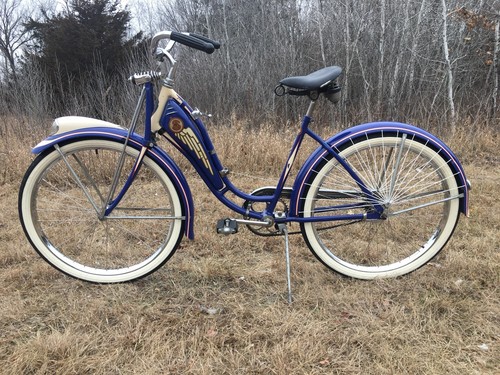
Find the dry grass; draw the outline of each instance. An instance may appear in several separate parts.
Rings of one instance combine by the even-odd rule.
[[[364,282],[342,278],[330,272],[312,256],[299,236],[292,239],[292,278],[295,300],[291,307],[286,302],[285,270],[282,238],[257,238],[244,229],[237,236],[223,237],[214,235],[215,220],[231,214],[213,199],[191,172],[186,172],[194,193],[197,212],[195,242],[184,240],[179,250],[165,267],[147,278],[131,284],[99,286],[70,279],[55,271],[38,257],[24,238],[17,218],[17,192],[23,172],[29,163],[29,145],[6,123],[3,127],[0,143],[0,297],[0,373],[9,374],[379,374],[498,374],[500,370],[500,295],[499,291],[500,261],[498,199],[500,176],[498,153],[498,133],[491,129],[485,136],[460,132],[450,142],[466,162],[465,168],[473,185],[471,219],[462,218],[450,244],[433,263],[406,277],[374,282]],[[251,131],[234,128],[230,130],[214,129],[214,141],[223,159],[235,170],[239,162],[247,175],[252,170],[250,160],[263,167],[258,176],[276,175],[276,166],[283,163],[288,145],[297,129],[277,131],[270,128]],[[251,188],[276,182],[255,180],[247,176],[233,175],[237,185]]]

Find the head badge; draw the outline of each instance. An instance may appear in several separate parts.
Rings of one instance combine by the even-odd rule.
[[[169,122],[169,126],[170,130],[174,133],[180,133],[184,128],[184,124],[182,120],[180,118],[174,117],[175,118],[171,118]]]

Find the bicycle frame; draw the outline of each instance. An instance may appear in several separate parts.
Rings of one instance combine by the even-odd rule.
[[[286,222],[299,222],[347,220],[380,219],[384,208],[375,204],[373,212],[362,214],[350,214],[304,218],[297,215],[280,217],[275,217],[274,213],[290,173],[303,140],[307,136],[311,137],[325,150],[332,154],[346,170],[366,196],[367,200],[375,201],[375,198],[358,176],[342,158],[320,137],[309,128],[312,119],[312,115],[316,102],[312,100],[301,124],[300,130],[294,141],[274,191],[273,195],[258,196],[245,193],[236,187],[230,180],[228,171],[222,166],[206,129],[203,123],[186,101],[169,88],[169,95],[165,105],[159,105],[158,112],[154,114],[152,118],[159,118],[161,128],[159,132],[166,139],[188,159],[213,194],[226,206],[235,212],[248,218],[259,220],[272,219],[273,223]],[[227,191],[244,200],[266,203],[266,209],[261,212],[250,211],[226,197]],[[154,98],[149,81],[146,85],[146,109],[151,108]],[[148,122],[150,111],[146,110],[145,145],[150,136],[151,123]],[[332,211],[340,208],[346,209],[354,207],[344,205],[331,207]]]

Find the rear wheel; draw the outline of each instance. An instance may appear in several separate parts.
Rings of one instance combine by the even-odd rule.
[[[154,160],[146,156],[139,172],[130,188],[110,216],[100,219],[99,215],[105,205],[118,161],[124,147],[121,142],[91,139],[72,142],[38,156],[27,171],[21,186],[19,200],[19,213],[25,233],[36,250],[46,261],[59,270],[71,276],[92,282],[103,283],[123,282],[138,279],[158,269],[173,255],[183,235],[184,222],[182,206],[175,187],[168,176]],[[139,151],[127,145],[125,152],[125,160],[118,186],[119,191],[133,166]]]
[[[368,213],[375,203],[384,207],[384,219],[374,220],[305,223],[301,225],[303,237],[311,250],[327,267],[346,276],[363,279],[394,277],[409,273],[429,262],[444,246],[453,233],[459,217],[459,191],[452,171],[440,154],[430,147],[405,134],[393,134],[379,133],[355,137],[346,143],[340,154],[362,180],[367,189],[373,193],[374,201],[370,201],[335,158],[326,153],[323,159],[317,163],[301,198],[302,216],[309,217]]]

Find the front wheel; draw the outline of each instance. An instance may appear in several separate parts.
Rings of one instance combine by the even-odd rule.
[[[445,159],[438,152],[409,135],[398,133],[390,134],[382,133],[360,135],[346,143],[339,153],[360,178],[365,186],[373,194],[370,199],[333,156],[327,154],[315,165],[301,198],[302,217],[329,216],[347,214],[364,214],[372,211],[375,204],[385,208],[381,220],[360,220],[332,222],[310,222],[301,224],[302,234],[311,251],[328,267],[339,273],[353,278],[370,279],[401,276],[415,270],[430,261],[445,245],[455,229],[459,215],[459,192],[453,173]]]
[[[19,214],[24,231],[36,251],[49,263],[57,269],[73,277],[97,283],[109,283],[131,281],[142,277],[156,270],[170,258],[178,246],[183,235],[184,222],[183,209],[175,187],[166,173],[156,162],[147,156],[130,188],[118,205],[109,216],[102,217],[103,207],[107,205],[108,194],[124,145],[116,141],[90,139],[74,141],[47,151],[37,157],[28,170],[21,185],[19,197]],[[133,166],[139,151],[128,145],[125,149],[125,158],[118,186],[119,190]]]

